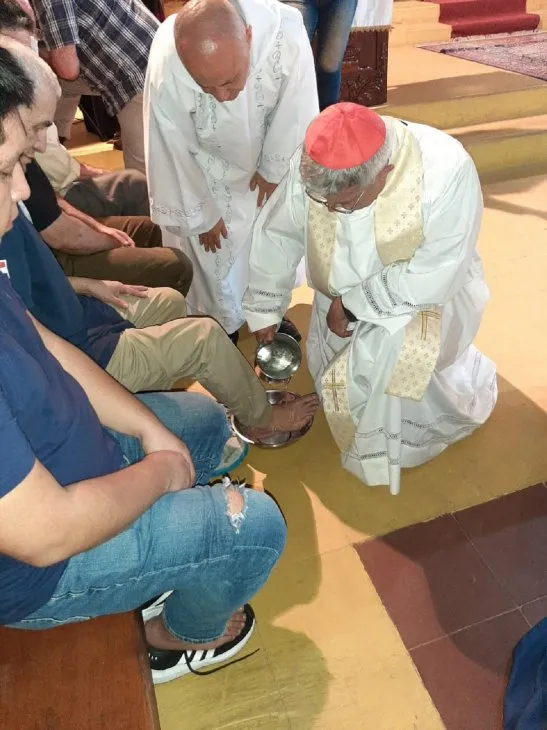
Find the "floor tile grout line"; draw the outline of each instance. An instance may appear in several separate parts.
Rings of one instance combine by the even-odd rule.
[[[522,607],[519,607],[519,612],[526,623],[530,628],[532,628],[532,624],[531,623],[525,615],[522,610]]]
[[[496,583],[500,588],[509,598],[514,603],[514,608],[518,609],[519,605],[517,600],[505,585],[503,585],[490,565],[480,551],[472,538],[464,528],[457,520],[455,516],[456,513],[452,513],[454,520],[465,537],[483,564],[484,564]]]
[[[516,611],[520,613],[520,609],[518,607],[514,607],[505,611],[460,628],[456,630],[417,645],[411,648],[407,647],[407,651],[411,652],[415,650],[432,644],[444,639],[456,636],[464,631],[480,626],[489,622],[490,621],[506,616]]]
[[[529,601],[524,602],[518,606],[521,609],[527,606],[532,606],[536,603],[543,600],[547,599],[547,594],[545,594]]]

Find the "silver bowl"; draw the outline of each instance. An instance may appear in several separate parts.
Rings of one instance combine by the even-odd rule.
[[[289,335],[282,333],[277,333],[271,343],[258,345],[256,350],[255,359],[255,364],[259,377],[266,382],[288,383],[293,375],[298,369],[302,360],[302,355],[300,347],[297,341]]]
[[[285,447],[295,442],[308,432],[314,420],[312,416],[308,422],[299,430],[288,432],[273,432],[269,435],[261,439],[254,439],[249,436],[248,427],[242,424],[234,417],[232,419],[233,428],[239,437],[245,442],[259,447],[272,449]],[[267,390],[266,393],[269,402],[273,405],[283,402],[285,400],[293,400],[298,397],[296,393],[288,391],[278,390]]]

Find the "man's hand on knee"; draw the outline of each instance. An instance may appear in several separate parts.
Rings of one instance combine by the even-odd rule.
[[[146,455],[158,452],[163,452],[167,453],[172,452],[178,454],[182,459],[179,466],[180,470],[179,478],[184,486],[179,486],[178,489],[182,489],[190,487],[194,484],[196,477],[195,468],[189,451],[186,445],[162,424],[158,423],[153,427],[148,429],[141,437],[141,445]],[[171,491],[177,491],[176,488]]]

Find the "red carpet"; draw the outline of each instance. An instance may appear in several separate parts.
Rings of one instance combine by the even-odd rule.
[[[526,0],[429,0],[440,6],[440,22],[452,26],[452,37],[507,33],[537,29],[539,22],[539,15],[526,13]]]

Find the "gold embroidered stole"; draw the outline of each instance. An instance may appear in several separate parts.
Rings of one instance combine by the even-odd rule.
[[[307,260],[310,277],[314,288],[329,298],[334,295],[330,292],[328,281],[331,269],[336,237],[337,215],[329,212],[325,205],[315,202],[311,198],[309,202],[306,243],[308,255]]]
[[[398,120],[386,118],[386,123],[392,125],[397,135],[397,152],[391,163],[395,167],[388,177],[386,185],[376,202],[375,213],[375,237],[379,257],[385,266],[396,261],[407,261],[413,256],[423,239],[422,202],[421,198],[423,172],[421,154],[417,142],[404,124]],[[440,351],[440,311],[436,309],[428,312],[419,312],[405,328],[404,340],[386,394],[421,400],[429,382]],[[322,395],[324,410],[335,440],[343,453],[349,450],[355,438],[356,427],[350,412],[347,384],[347,374],[351,341],[329,363],[322,378]],[[328,282],[335,248],[337,215],[329,212],[325,206],[310,200],[307,230],[307,260],[311,281],[315,289],[332,299],[337,294],[330,289]]]

